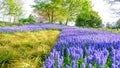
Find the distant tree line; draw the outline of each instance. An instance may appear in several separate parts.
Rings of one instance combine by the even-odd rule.
[[[0,23],[2,23],[2,22],[5,23],[6,23],[6,16],[8,18],[9,16],[9,22],[7,24],[11,23],[15,24],[13,23],[20,23],[21,24],[22,23],[35,22],[31,14],[28,18],[24,19],[24,16],[23,18],[21,17],[25,15],[23,15],[23,9],[25,9],[21,6],[24,6],[22,4],[22,0],[0,0],[0,13],[2,16],[2,20]]]
[[[0,6],[1,4],[0,10],[1,8],[1,13],[3,16],[3,20],[4,22],[4,17],[7,16],[9,16],[10,20],[10,22],[14,22],[18,22],[19,18],[22,13],[22,6],[16,1],[18,0],[1,0]],[[12,20],[13,20],[14,21],[12,21]]]
[[[97,12],[95,12],[92,8],[91,0],[33,0],[35,1],[35,5],[31,6],[34,8],[34,14],[35,12],[38,16],[42,16],[42,18],[44,18],[50,23],[57,23],[66,25],[70,22],[75,22],[75,25],[79,27],[94,27],[92,28],[100,27],[102,26],[102,22],[100,17]],[[3,15],[3,22],[5,16],[9,16],[10,18],[10,22],[12,23],[16,22],[20,22],[22,23],[23,21],[23,24],[27,23],[31,23],[35,22],[34,17],[31,15],[30,14],[28,18],[21,18],[21,17],[23,14],[22,5],[19,0],[1,0],[0,5],[0,9],[3,11],[0,11]]]
[[[97,12],[93,11],[91,1],[89,0],[35,0],[35,3],[37,4],[33,5],[34,9],[34,12],[38,14],[40,16],[41,16],[45,17],[48,22],[51,23],[60,22],[58,23],[67,25],[69,21],[70,22],[72,21],[77,23],[74,25],[81,27],[101,27],[102,22],[100,17]]]
[[[111,23],[112,24],[108,23],[106,24],[106,28],[114,29],[118,29],[116,30],[120,29],[120,19],[118,19],[117,22]]]

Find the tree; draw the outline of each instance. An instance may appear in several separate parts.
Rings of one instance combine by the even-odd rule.
[[[34,18],[32,14],[30,14],[28,18],[22,19],[19,21],[22,22],[24,24],[30,23],[34,23],[35,22]]]
[[[64,11],[66,21],[65,24],[66,25],[67,25],[69,21],[74,21],[75,20],[77,15],[80,13],[81,5],[81,4],[83,0],[62,0],[63,2],[62,1],[63,5],[62,7],[65,7],[63,8],[65,12]],[[61,5],[62,5],[62,4],[61,3]]]
[[[97,12],[93,11],[91,3],[89,0],[84,0],[81,5],[81,10],[79,11],[80,13],[77,17],[75,25],[77,26],[81,26],[84,27],[82,26],[89,27],[98,27],[102,26],[102,22],[100,17]]]
[[[65,22],[66,26],[67,25],[69,21],[74,21],[76,17],[80,12],[79,12],[81,8],[80,5],[81,7],[81,2],[84,0],[48,0],[50,1],[45,0],[43,1],[39,0],[35,0],[36,4],[36,5],[33,6],[38,13],[39,10],[39,14],[41,14],[48,18],[49,22],[54,22],[52,21],[57,22],[58,20],[61,24],[61,22]]]
[[[78,16],[76,20],[76,24],[74,25],[79,26],[81,26],[84,27],[82,26],[87,27],[94,27],[92,28],[98,27],[102,27],[102,21],[100,17],[97,12],[93,11],[92,11],[90,12],[88,13],[90,14],[83,13]]]
[[[116,22],[116,25],[117,31],[120,27],[120,19]]]
[[[38,2],[37,0],[36,5],[33,6],[35,9],[36,12],[37,10],[39,14],[43,16],[46,16],[49,22],[52,23],[54,22],[54,15],[56,11],[57,7],[56,4],[52,3],[46,3],[46,1]]]
[[[112,28],[112,24],[109,23],[109,21],[106,25],[106,28]]]
[[[3,2],[4,1],[0,0],[0,10],[2,10],[3,6]]]
[[[63,23],[66,25],[69,23],[67,22],[74,21],[75,21],[78,15],[82,15],[82,17],[83,17],[87,18],[83,15],[85,14],[85,15],[88,14],[89,16],[89,13],[92,9],[91,1],[89,0],[42,0],[44,1],[40,0],[35,0],[36,4],[37,5],[33,5],[34,9],[35,7],[34,11],[37,11],[38,14],[43,16],[48,19],[48,21],[52,23],[53,22],[60,22],[60,24],[64,24]]]
[[[14,20],[13,22],[15,22],[16,18],[20,16],[22,13],[22,6],[18,4],[17,0],[3,0],[3,4],[4,4],[3,8],[6,12],[5,15],[10,16],[10,21],[11,23],[14,18]],[[13,18],[13,19],[12,19],[12,18]]]
[[[2,17],[3,19],[2,21],[4,21],[4,17],[5,11],[3,8],[4,6],[4,0],[0,0],[0,12],[2,15],[1,19]]]

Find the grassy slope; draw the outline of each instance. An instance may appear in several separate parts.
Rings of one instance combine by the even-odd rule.
[[[41,67],[41,62],[44,61],[43,56],[47,54],[49,54],[50,50],[50,49],[55,43],[57,39],[57,37],[60,32],[56,30],[41,30],[43,31],[33,32],[21,32],[23,33],[18,32],[10,34],[1,33],[0,36],[0,68],[31,68],[29,67],[36,68]]]
[[[102,28],[89,28],[87,29],[99,30],[111,32],[116,33],[120,33],[120,29],[116,30],[118,29],[114,29]]]

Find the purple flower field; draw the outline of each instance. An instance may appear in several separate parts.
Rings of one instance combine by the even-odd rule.
[[[61,31],[61,32],[58,37],[56,44],[52,47],[50,55],[45,57],[45,62],[43,62],[43,68],[120,68],[120,34],[113,33],[102,31],[97,30],[93,30],[82,28],[66,26],[62,25],[52,24],[30,24],[22,26],[6,27],[0,27],[0,32],[12,32],[27,31],[42,30],[53,29],[57,29]]]

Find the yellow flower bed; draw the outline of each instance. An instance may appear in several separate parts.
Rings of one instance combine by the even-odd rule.
[[[24,65],[24,64],[28,64],[26,65],[25,68],[27,68],[29,68],[32,65],[34,68],[39,67],[41,66],[41,62],[44,61],[43,56],[47,54],[49,54],[51,47],[56,43],[58,35],[61,32],[57,30],[41,30],[43,31],[27,32],[23,32],[7,33],[8,34],[2,33],[0,35],[0,52],[1,50],[0,55],[0,67],[3,66],[1,67],[9,66],[8,68],[11,66],[13,67],[11,68],[18,68],[16,67],[20,68],[22,67],[24,68]],[[10,52],[10,55],[7,57],[11,57],[8,59],[6,59],[8,58],[4,59],[8,61],[4,61],[3,58],[6,58],[1,55],[7,56],[8,55],[7,54],[3,54],[7,51],[8,54]],[[30,66],[28,67],[27,67],[26,66]]]

